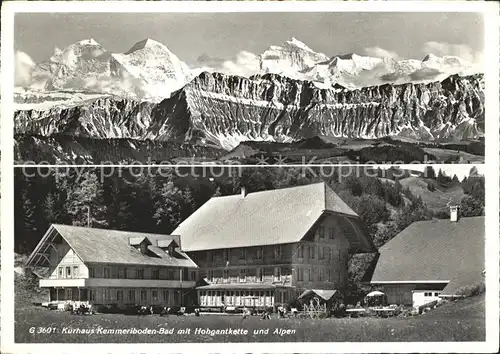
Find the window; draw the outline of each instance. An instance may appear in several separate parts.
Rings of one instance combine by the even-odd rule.
[[[325,258],[324,255],[325,251],[324,253],[324,248],[320,246],[318,248],[318,254],[319,254],[318,256],[320,260],[323,260]]]
[[[311,274],[311,272],[309,268],[306,268],[305,273],[305,280],[308,281],[312,281]]]
[[[304,269],[302,268],[298,268],[297,271],[297,280],[299,281],[303,281],[304,279]]]
[[[167,272],[167,279],[170,280],[174,280],[175,276],[174,275],[174,271],[172,269],[168,269]]]
[[[58,270],[58,276],[59,278],[63,278],[64,276],[64,269],[63,267],[59,267]]]
[[[110,269],[111,268],[107,267],[102,268],[104,269],[104,278],[110,278]]]
[[[152,273],[151,278],[157,280],[159,279],[159,269],[152,269]]]
[[[90,300],[92,301],[96,301],[96,290],[91,290],[90,293]]]
[[[263,252],[262,247],[257,247],[256,249],[255,256],[256,254],[255,258],[258,259],[262,259],[263,255]]]
[[[214,253],[213,251],[209,251],[207,252],[208,262],[213,262],[214,260]]]
[[[95,278],[96,276],[95,268],[93,267],[89,267],[89,278]]]
[[[329,238],[330,239],[332,239],[333,241],[334,237],[334,228],[328,228]]]
[[[229,271],[228,269],[224,269],[223,272],[223,277],[225,280],[229,279]]]
[[[128,300],[131,301],[135,301],[135,290],[129,290],[128,293]]]
[[[79,276],[79,266],[73,266],[73,276],[74,278],[78,278]]]
[[[147,291],[145,290],[141,290],[140,293],[140,298],[141,302],[146,301],[147,301]]]
[[[441,294],[439,292],[435,292],[434,295],[435,296],[437,297]]]
[[[264,277],[264,272],[262,268],[258,268],[257,271],[257,280],[258,282],[262,282]]]
[[[297,257],[299,258],[303,258],[304,256],[304,250],[303,252],[304,245],[300,244],[298,244],[297,253]]]
[[[324,238],[325,236],[325,227],[323,226],[319,226],[318,229],[318,234],[319,238]]]
[[[333,273],[332,269],[328,269],[328,280],[329,282],[333,282]]]
[[[116,294],[117,300],[118,301],[123,301],[123,291],[121,290],[117,290]]]
[[[329,262],[331,259],[331,249],[330,247],[326,247],[326,257],[328,260]]]
[[[179,291],[174,291],[174,303],[177,304],[179,303]]]
[[[310,245],[309,248],[309,254],[310,252],[309,257],[311,259],[315,259],[315,251],[316,247],[314,245]]]
[[[275,281],[281,281],[281,267],[275,267],[274,269]]]
[[[165,304],[167,304],[169,300],[169,292],[168,290],[164,290],[163,293],[163,300]]]
[[[246,260],[246,250],[247,249],[244,248],[240,249],[240,254],[239,259],[242,260]]]
[[[126,279],[127,275],[127,268],[123,267],[120,267],[119,269],[118,278],[125,279]]]
[[[228,261],[229,259],[229,251],[228,249],[224,249],[223,252],[223,259],[224,261]]]
[[[66,276],[67,278],[71,278],[71,268],[72,267],[68,266],[66,268]]]
[[[319,269],[319,279],[317,280],[321,281],[324,281],[324,269],[320,268],[322,269]]]
[[[195,281],[196,279],[196,271],[191,271],[190,274],[190,279],[191,281]]]
[[[275,245],[274,248],[274,258],[277,259],[281,259],[282,255],[282,246],[280,245]]]
[[[108,301],[111,300],[111,291],[109,289],[105,289],[107,290],[104,290],[104,301]]]
[[[144,269],[140,268],[138,268],[137,271],[137,279],[144,279]]]
[[[239,274],[239,278],[240,282],[246,282],[246,269],[240,269]]]
[[[212,270],[208,270],[208,276],[207,276],[209,281],[212,282],[214,281],[214,271]]]
[[[156,290],[152,290],[152,300],[156,301],[158,298],[158,291]]]

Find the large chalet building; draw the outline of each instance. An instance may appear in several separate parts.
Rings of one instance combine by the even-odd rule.
[[[324,182],[307,185],[246,194],[243,187],[241,194],[212,198],[177,227],[171,235],[157,235],[59,225],[52,225],[29,257],[27,265],[33,267],[48,267],[50,276],[40,280],[40,286],[50,289],[50,301],[86,301],[93,304],[185,306],[195,302],[203,308],[230,306],[264,307],[292,301],[306,290],[336,290],[343,293],[346,287],[349,256],[355,253],[377,251],[356,213]]]
[[[200,267],[200,275],[208,284],[197,287],[199,305],[203,307],[222,306],[271,306],[278,303],[286,303],[297,298],[304,290],[311,289],[344,291],[346,287],[349,255],[358,252],[376,252],[376,248],[364,230],[357,214],[325,183],[307,185],[246,194],[243,188],[241,194],[212,198],[183,222],[173,233],[182,236],[182,248]]]

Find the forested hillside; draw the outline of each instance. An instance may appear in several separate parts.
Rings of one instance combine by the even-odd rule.
[[[447,208],[428,207],[412,186],[403,187],[410,178],[417,179],[426,185],[426,199],[436,193],[446,195],[446,190],[453,190],[455,197],[457,189],[464,191],[456,202],[460,203],[462,216],[482,215],[484,211],[484,177],[478,175],[473,167],[470,176],[461,181],[430,169],[426,170],[426,177],[410,177],[410,171],[392,170],[353,170],[348,174],[345,169],[322,170],[305,168],[252,168],[216,170],[211,169],[149,169],[141,172],[139,168],[126,168],[120,170],[109,168],[39,169],[17,168],[15,172],[15,251],[19,253],[31,252],[51,223],[70,224],[114,229],[167,234],[211,197],[238,193],[243,186],[250,192],[312,183],[324,180],[333,188],[346,203],[358,213],[378,248],[414,221],[436,217],[443,218],[448,217]],[[361,255],[352,258],[350,273],[354,293],[373,255]]]

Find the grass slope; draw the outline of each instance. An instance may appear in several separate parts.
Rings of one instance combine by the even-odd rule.
[[[334,318],[318,320],[308,319],[283,319],[273,318],[264,322],[257,316],[244,320],[239,316],[180,316],[161,317],[157,315],[140,317],[114,314],[101,314],[90,316],[79,316],[32,306],[16,306],[15,319],[15,342],[60,343],[65,342],[116,343],[121,342],[134,343],[205,342],[291,342],[314,341],[318,342],[367,341],[481,341],[485,340],[484,295],[444,305],[421,316],[405,318],[346,318],[338,319]],[[173,330],[172,334],[151,333],[147,334],[105,334],[98,331],[113,329],[132,329],[134,328],[155,330],[159,332],[163,329]],[[213,330],[230,328],[234,330],[247,329],[249,334],[232,335],[195,333],[196,328]],[[54,327],[56,332],[49,334],[29,334],[29,327]],[[92,334],[65,334],[64,328],[87,330]],[[291,330],[290,334],[281,335],[274,331],[278,329]],[[268,333],[258,334],[253,332],[260,329],[269,329]]]
[[[457,185],[449,188],[446,188],[436,184],[436,191],[431,191],[426,188],[429,180],[418,177],[409,177],[400,180],[401,185],[405,188],[409,188],[412,193],[417,196],[421,196],[422,200],[426,204],[428,208],[434,211],[444,210],[449,202],[459,203],[461,198],[464,194],[463,188]]]

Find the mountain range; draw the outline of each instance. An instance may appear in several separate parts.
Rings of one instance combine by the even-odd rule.
[[[49,58],[38,64],[21,58],[21,65],[27,66],[31,74],[30,84],[20,86],[28,86],[36,90],[50,91],[59,90],[84,90],[117,94],[126,97],[140,99],[160,99],[169,97],[171,93],[181,88],[200,72],[199,68],[191,69],[164,45],[149,38],[135,44],[126,53],[111,53],[92,38],[72,44],[63,50],[59,50]],[[477,70],[472,64],[454,56],[439,57],[429,53],[421,60],[412,59],[398,60],[357,55],[353,53],[329,57],[322,53],[317,53],[295,37],[278,46],[272,45],[258,57],[254,74],[274,73],[291,78],[315,83],[319,88],[329,88],[337,84],[350,89],[389,83],[416,83],[439,81],[453,74],[466,75],[475,74]]]
[[[272,46],[259,56],[255,75],[248,77],[191,69],[164,45],[151,39],[138,42],[126,54],[110,53],[92,38],[71,45],[38,64],[23,60],[23,65],[32,66],[29,83],[15,89],[15,134],[24,141],[27,136],[35,136],[41,139],[62,136],[87,139],[127,139],[197,145],[229,151],[245,141],[270,141],[288,143],[317,136],[369,139],[396,137],[418,141],[466,141],[482,138],[484,129],[484,78],[472,65],[456,57],[439,57],[429,54],[422,60],[399,60],[369,57],[353,54],[330,57],[316,52],[293,37],[280,46]]]

